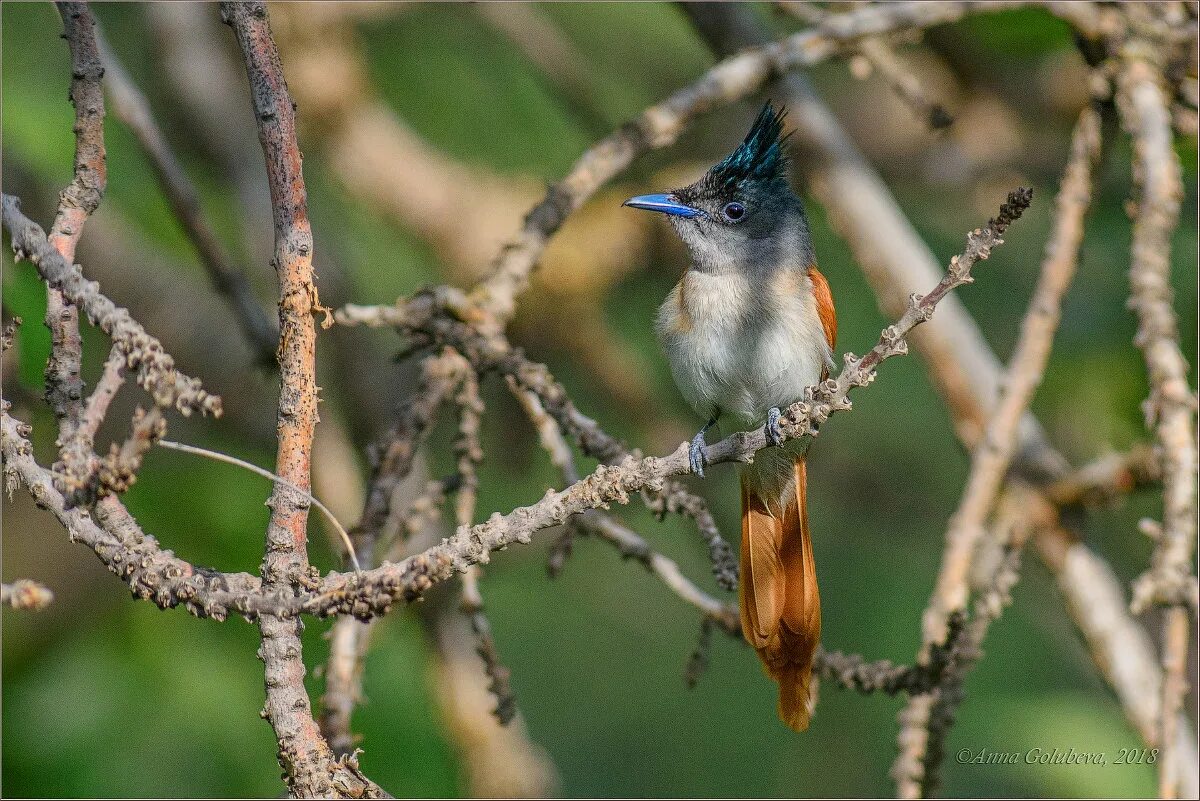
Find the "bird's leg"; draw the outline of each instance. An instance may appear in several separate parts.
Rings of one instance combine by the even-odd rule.
[[[777,446],[783,442],[783,435],[779,427],[779,423],[781,415],[781,411],[779,407],[771,407],[767,413],[767,418],[765,428],[767,438],[770,443]]]
[[[691,471],[699,477],[704,477],[704,465],[706,461],[706,452],[705,436],[707,431],[716,423],[717,419],[714,415],[692,439],[689,449],[689,463]]]

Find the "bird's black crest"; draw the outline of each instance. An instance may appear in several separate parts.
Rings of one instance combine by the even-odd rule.
[[[711,169],[708,177],[714,186],[724,191],[732,191],[744,181],[768,181],[783,175],[787,160],[783,145],[785,137],[781,137],[782,125],[787,110],[782,108],[777,112],[769,100],[763,107],[742,144],[728,156]]]

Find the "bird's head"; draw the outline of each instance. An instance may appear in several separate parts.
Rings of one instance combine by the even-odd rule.
[[[695,183],[669,193],[639,196],[625,202],[626,206],[665,214],[690,251],[693,268],[709,272],[774,267],[784,259],[795,258],[805,265],[811,261],[811,245],[803,205],[788,185],[782,126],[785,110],[778,111],[767,101],[742,144]]]

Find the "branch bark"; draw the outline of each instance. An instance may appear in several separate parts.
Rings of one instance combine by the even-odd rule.
[[[73,181],[61,192],[58,211],[49,235],[49,244],[69,263],[73,261],[76,246],[87,220],[100,204],[105,188],[107,175],[103,125],[105,110],[100,83],[103,73],[95,37],[95,22],[86,2],[62,2],[57,4],[71,53],[72,75],[69,97],[75,109],[75,149]],[[61,445],[71,440],[79,421],[84,385],[81,377],[82,341],[79,330],[78,311],[58,286],[49,286],[46,324],[51,332],[51,351],[46,370],[46,399],[59,421]]]
[[[551,236],[560,228],[565,219],[606,182],[627,167],[639,155],[675,142],[695,116],[754,94],[771,79],[800,66],[810,66],[828,58],[865,37],[887,33],[901,29],[917,29],[955,21],[973,10],[996,11],[1028,4],[999,2],[980,7],[960,2],[931,3],[899,2],[860,6],[847,13],[832,16],[819,28],[798,33],[776,42],[750,47],[719,62],[697,81],[651,107],[585,152],[567,173],[528,214],[520,234],[504,248],[494,264],[492,274],[472,291],[473,301],[494,315],[499,325],[507,322],[515,311],[515,298],[527,288],[530,276]]]
[[[312,439],[317,420],[316,329],[313,313],[321,308],[313,280],[312,241],[301,155],[296,135],[295,114],[270,29],[265,3],[221,3],[222,19],[232,27],[243,55],[268,176],[275,233],[274,266],[280,282],[278,359],[281,377],[276,474],[306,492],[310,489]],[[265,715],[275,731],[279,747],[278,756],[291,796],[314,797],[378,795],[379,789],[360,773],[353,757],[336,762],[312,715],[310,699],[304,686],[305,669],[300,641],[301,621],[267,614],[258,620],[263,642],[259,654],[265,666],[266,694]],[[271,510],[262,569],[264,591],[290,587],[294,591],[313,583],[307,555],[307,522],[309,501],[286,485],[277,483],[267,504]]]
[[[792,140],[803,156],[795,161],[807,174],[809,187],[828,212],[831,225],[845,238],[886,313],[896,315],[910,292],[930,281],[938,264],[900,208],[884,183],[853,144],[853,140],[800,74],[791,73],[782,78],[796,126]],[[1142,628],[1122,609],[1105,606],[1103,617],[1093,617],[1091,608],[1080,599],[1121,597],[1112,569],[1060,524],[1039,530],[1035,535],[1042,558],[1055,574],[1070,612],[1102,675],[1110,683],[1127,716],[1151,746],[1158,741],[1152,726],[1147,729],[1142,678],[1157,674],[1154,651],[1144,633],[1135,639],[1123,635]],[[979,439],[987,410],[995,405],[1002,367],[962,304],[951,298],[933,323],[912,337],[932,382],[945,401],[960,439],[970,449]],[[748,46],[761,45],[769,35],[748,11],[733,4],[684,5],[707,42],[721,56]],[[1121,11],[1081,2],[1040,4],[1067,21],[1084,40],[1103,50],[1113,50],[1125,34],[1127,23]],[[1068,475],[1068,462],[1049,446],[1037,421],[1030,416],[1022,423],[1020,444],[1014,469],[1036,486]],[[1181,730],[1176,746],[1180,749],[1180,764],[1195,762],[1196,744],[1188,730]],[[1178,773],[1194,795],[1197,783],[1191,770]],[[1084,578],[1107,583],[1101,588],[1076,584]],[[1070,563],[1050,555],[1066,552],[1079,555]],[[1086,572],[1069,569],[1075,563],[1090,565]],[[1114,669],[1114,654],[1119,654],[1121,669]]]
[[[376,614],[398,598],[411,598],[471,564],[487,562],[491,551],[516,543],[526,543],[536,531],[565,522],[572,515],[613,502],[626,503],[630,494],[644,490],[661,494],[669,478],[689,471],[686,442],[667,457],[624,458],[618,465],[601,464],[590,476],[559,492],[549,491],[541,501],[468,528],[462,527],[451,539],[397,565],[386,565],[355,578],[346,575],[336,576],[307,608],[361,615]],[[861,358],[849,353],[844,356],[845,367],[837,377],[807,390],[805,400],[792,405],[781,415],[780,428],[785,440],[817,434],[817,427],[833,413],[851,408],[847,395],[852,388],[870,384],[881,361],[907,352],[905,337],[914,328],[931,317],[939,301],[956,286],[971,282],[971,269],[1002,242],[1001,234],[1027,207],[1032,196],[1029,189],[1011,192],[999,215],[984,228],[969,233],[963,254],[954,257],[945,276],[926,296],[914,295],[901,319],[882,333],[874,348]],[[411,328],[416,321],[406,306],[378,307],[347,306],[336,314],[340,323]],[[708,448],[708,462],[747,461],[768,444],[763,429],[733,434]]]
[[[1019,426],[1042,379],[1060,318],[1062,301],[1075,274],[1085,215],[1090,205],[1092,170],[1099,153],[1100,116],[1089,107],[1081,115],[1072,138],[1071,153],[1057,199],[1054,228],[1011,362],[1002,383],[1004,388],[978,445],[972,450],[971,466],[960,503],[949,524],[936,588],[923,615],[920,663],[928,658],[929,648],[946,637],[946,620],[952,611],[965,608],[969,594],[968,574],[985,534],[985,524],[1011,464],[1018,442]],[[955,702],[943,688],[928,698],[913,698],[901,717],[900,752],[893,772],[901,798],[925,797],[936,790],[937,774],[946,727],[930,726],[938,707],[943,715],[952,715]],[[927,736],[921,737],[915,729],[927,728]]]
[[[1150,568],[1134,582],[1132,608],[1138,612],[1152,602],[1168,605],[1163,631],[1163,678],[1157,739],[1163,750],[1159,791],[1161,798],[1179,798],[1179,753],[1167,745],[1175,741],[1179,715],[1187,688],[1186,669],[1190,631],[1186,599],[1192,582],[1197,520],[1196,489],[1197,466],[1195,402],[1187,377],[1189,366],[1181,350],[1170,279],[1170,239],[1179,217],[1182,186],[1178,156],[1173,148],[1171,120],[1161,72],[1149,61],[1133,55],[1123,65],[1118,77],[1118,110],[1133,140],[1136,205],[1133,222],[1130,305],[1138,316],[1138,332],[1134,342],[1142,351],[1149,377],[1150,395],[1144,406],[1147,425],[1153,429],[1159,449],[1163,479],[1163,518]]]
[[[85,279],[78,266],[71,264],[49,241],[40,227],[21,213],[19,199],[10,195],[3,195],[3,224],[10,234],[12,248],[17,259],[29,259],[50,286],[61,289],[65,299],[82,310],[89,320],[107,334],[124,355],[126,367],[137,370],[137,381],[161,407],[174,407],[186,416],[194,412],[220,416],[221,399],[204,391],[199,381],[177,371],[172,357],[165,352],[160,342],[148,333],[128,312],[103,295],[97,283]]]

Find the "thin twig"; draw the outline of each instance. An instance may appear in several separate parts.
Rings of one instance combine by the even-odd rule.
[[[1160,762],[1169,751],[1175,753],[1173,775],[1183,796],[1195,797],[1197,788],[1197,747],[1188,716],[1181,712],[1177,715],[1175,739],[1161,743],[1161,694],[1164,678],[1153,641],[1146,630],[1129,612],[1128,600],[1122,590],[1123,585],[1107,561],[1083,543],[1070,540],[1059,527],[1041,529],[1035,535],[1034,541],[1043,561],[1050,569],[1065,600],[1068,611],[1101,674],[1113,689],[1127,717],[1149,748],[1160,748]],[[1033,502],[1048,503],[1043,498],[1035,498]]]
[[[361,572],[361,567],[349,535],[330,509],[315,496],[289,481],[259,466],[231,455],[161,438],[156,444],[162,447],[219,461],[238,466],[268,479],[285,485],[303,496],[323,513],[339,534],[356,571]]]
[[[153,446],[166,433],[166,422],[159,407],[153,407],[147,412],[139,406],[135,410],[131,423],[129,436],[119,445],[113,443],[110,447],[110,453],[100,461],[96,478],[97,484],[95,491],[100,496],[124,493],[134,484],[143,459]]]
[[[483,334],[480,329],[495,331],[497,327],[489,313],[471,305],[459,291],[443,287],[419,294],[400,306],[346,306],[334,316],[341,324],[399,328],[404,334],[431,338],[438,344],[452,347],[468,359],[477,372],[496,371],[514,380],[523,390],[533,393],[547,412],[576,442],[584,453],[610,465],[640,455],[578,410],[561,384],[556,381],[545,366],[528,360],[499,333]],[[661,488],[646,488],[640,495],[648,508],[660,515],[666,513],[681,514],[692,518],[708,546],[714,574],[722,587],[731,590],[737,587],[737,562],[732,550],[719,531],[705,501],[678,481],[667,480]],[[464,319],[484,321],[484,325],[467,324]]]
[[[920,79],[902,62],[890,44],[882,38],[872,37],[863,39],[856,47],[856,57],[851,59],[851,67],[853,72],[859,60],[865,64],[868,72],[872,70],[880,75],[889,88],[912,112],[914,116],[935,130],[947,128],[955,121],[942,104],[932,99],[921,83]],[[806,23],[820,25],[830,13],[813,2],[777,2],[776,6]]]
[[[546,197],[528,213],[522,230],[503,250],[493,266],[492,274],[472,291],[472,301],[493,314],[495,323],[503,324],[512,317],[516,298],[528,285],[529,277],[550,237],[560,228],[565,219],[601,186],[646,151],[673,144],[696,115],[749,96],[763,87],[770,79],[792,69],[819,63],[865,37],[953,22],[971,11],[995,11],[1027,4],[999,2],[977,7],[961,2],[926,3],[898,2],[861,6],[845,14],[832,15],[819,29],[801,32],[776,42],[750,48],[733,55],[708,70],[699,80],[671,95],[590,148],[561,180],[552,185]],[[1051,4],[1058,13],[1065,13],[1061,5]]]
[[[484,408],[477,377],[469,362],[459,354],[450,350],[461,378],[454,400],[459,409],[459,435],[453,444],[457,458],[458,485],[455,500],[455,525],[468,528],[474,520],[479,486],[478,469],[484,454],[480,438]],[[482,573],[478,565],[470,565],[461,576],[460,609],[467,617],[477,642],[476,652],[482,660],[489,683],[488,688],[497,703],[492,713],[503,727],[509,725],[519,713],[510,679],[510,670],[501,662],[479,585]]]
[[[172,357],[164,351],[160,342],[149,334],[124,308],[119,307],[101,293],[98,284],[85,279],[78,266],[72,264],[48,243],[46,236],[39,226],[21,213],[19,199],[10,195],[3,195],[3,222],[10,234],[12,247],[17,259],[26,258],[37,267],[44,281],[62,289],[65,298],[84,312],[90,322],[105,332],[122,351],[128,369],[136,368],[138,384],[146,390],[159,406],[177,408],[184,416],[196,411],[219,416],[221,412],[220,398],[205,392],[198,381],[177,371]]]
[[[788,72],[777,81],[791,110],[788,119],[794,125],[789,142],[798,155],[793,161],[817,201],[827,210],[830,225],[844,240],[871,287],[886,318],[902,315],[911,294],[938,280],[942,269],[938,259],[907,217],[886,183],[855,145],[852,137],[801,73]],[[971,447],[979,436],[988,410],[995,404],[1003,368],[972,316],[957,297],[949,297],[942,305],[936,320],[914,333],[912,340],[934,386],[952,414],[957,435]],[[765,45],[771,34],[749,7],[734,3],[684,4],[684,9],[700,34],[718,56],[729,56],[747,47]],[[1048,453],[1045,436],[1030,417],[1023,423],[1020,471],[1043,471],[1047,462],[1066,467],[1065,459]],[[1084,11],[1088,4],[1080,3],[1075,6]]]
[[[4,410],[0,417],[0,432],[6,488],[24,485],[36,503],[53,514],[66,529],[71,540],[91,548],[106,567],[128,585],[134,597],[151,601],[161,608],[183,607],[194,616],[224,620],[230,613],[250,615],[254,609],[283,607],[282,598],[264,595],[259,578],[245,573],[225,573],[192,565],[160,547],[155,539],[144,532],[113,496],[99,500],[93,515],[78,506],[70,506],[55,484],[53,473],[37,464],[33,457],[29,425],[12,418],[4,401]]]
[[[794,160],[835,230],[843,236],[887,315],[899,314],[910,292],[928,284],[938,267],[933,254],[901,210],[888,187],[855,146],[852,138],[801,75],[790,73],[781,78],[796,127],[790,140],[803,156]],[[1104,616],[1095,616],[1086,598],[1120,598],[1121,590],[1112,571],[1096,553],[1073,543],[1073,535],[1059,524],[1038,532],[1039,553],[1059,581],[1069,613],[1086,640],[1098,671],[1112,687],[1126,714],[1152,748],[1157,741],[1142,696],[1147,677],[1157,672],[1154,651],[1139,624],[1117,606],[1103,605]],[[933,385],[945,401],[960,440],[970,449],[978,441],[987,410],[994,405],[1001,381],[1001,366],[972,317],[956,298],[948,298],[932,325],[922,327],[912,338]],[[730,55],[745,47],[764,44],[768,35],[748,8],[736,4],[712,3],[686,7],[704,36],[719,55]],[[1047,5],[1048,11],[1067,20],[1083,39],[1111,52],[1127,27],[1121,10],[1081,3]],[[1054,481],[1068,473],[1067,459],[1052,449],[1036,420],[1029,415],[1023,422],[1014,470],[1034,483]],[[1179,730],[1180,764],[1194,762],[1197,745],[1187,729]],[[1197,784],[1195,774],[1185,769],[1178,772],[1194,795]],[[1052,556],[1065,550],[1079,557],[1067,563]],[[1074,564],[1088,564],[1088,570],[1069,569]],[[1083,585],[1084,581],[1101,582],[1101,587]],[[705,25],[694,11],[704,10]]]
[[[486,562],[493,550],[518,542],[526,543],[536,531],[560,524],[573,515],[612,502],[627,503],[630,494],[645,489],[659,493],[669,477],[689,472],[686,442],[667,457],[627,458],[618,465],[600,465],[591,475],[559,492],[549,491],[541,501],[459,531],[453,537],[413,558],[363,574],[365,584],[352,585],[336,577],[308,608],[369,614],[399,598],[412,597],[470,564]],[[983,229],[970,232],[964,252],[952,259],[946,274],[926,296],[914,295],[903,317],[883,332],[874,348],[861,358],[847,352],[844,357],[845,367],[837,377],[805,391],[805,399],[789,407],[781,416],[780,427],[784,440],[815,435],[818,427],[833,413],[849,409],[848,391],[871,382],[881,361],[907,352],[905,336],[932,315],[937,303],[955,287],[971,282],[971,269],[1002,242],[1000,236],[1028,205],[1032,192],[1023,189],[1012,192],[998,215]],[[733,434],[708,448],[709,462],[748,461],[767,444],[765,431],[761,429]],[[347,306],[337,312],[340,323],[406,327],[412,323],[404,307],[373,307]]]
[[[1045,487],[1046,497],[1059,507],[1091,507],[1108,505],[1142,487],[1161,481],[1161,462],[1153,446],[1146,444],[1139,444],[1122,453],[1110,453],[1103,455],[1080,467]]]
[[[76,438],[83,440],[90,447],[108,411],[109,406],[123,384],[125,379],[126,358],[120,347],[115,344],[110,350],[100,378],[86,401],[80,427]]]

